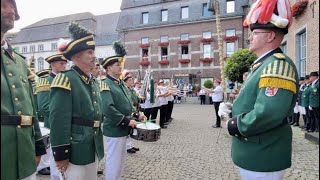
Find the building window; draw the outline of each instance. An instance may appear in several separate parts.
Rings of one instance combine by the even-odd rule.
[[[141,44],[149,44],[149,38],[142,38],[141,40]]]
[[[203,4],[202,12],[202,16],[205,17],[210,17],[214,14],[212,13],[214,12],[208,11],[208,4],[206,3]]]
[[[227,37],[234,36],[236,36],[236,30],[234,29],[228,29],[230,30],[226,30],[226,32],[225,32]]]
[[[57,50],[57,43],[52,43],[51,46],[51,50]]]
[[[286,42],[282,44],[281,45],[280,47],[284,54],[287,54],[287,43]]]
[[[189,7],[182,7],[181,10],[181,19],[185,19],[189,18]]]
[[[235,0],[227,0],[227,8],[226,12],[229,13],[234,13],[235,11]]]
[[[160,42],[168,42],[168,36],[161,36],[160,38]]]
[[[168,10],[161,10],[161,21],[163,22],[168,21]]]
[[[35,52],[35,45],[31,45],[30,48],[30,52],[32,52],[30,53]]]
[[[206,39],[210,39],[212,36],[211,32],[203,32],[203,38]]]
[[[302,32],[304,33],[299,34],[299,62],[299,66],[300,76],[305,76],[306,74],[306,47],[307,49],[306,44],[306,32]]]
[[[143,14],[142,12],[142,23],[144,24],[148,24],[149,14],[148,12],[144,12]]]
[[[181,34],[181,39],[182,41],[187,40],[189,40],[189,35],[187,34]]]
[[[38,46],[38,52],[40,52],[44,51],[44,46],[45,45],[41,44],[39,45]]]
[[[44,58],[40,57],[39,59],[38,57],[38,71],[40,71],[44,69]]]
[[[27,46],[23,46],[22,49],[22,53],[27,53],[27,48],[28,50]]]
[[[161,47],[161,60],[167,60],[168,56],[168,47]]]
[[[234,53],[235,49],[235,43],[233,42],[227,42],[226,46],[227,48],[227,57],[229,57]]]
[[[204,44],[203,47],[203,57],[206,58],[211,58],[211,44]]]

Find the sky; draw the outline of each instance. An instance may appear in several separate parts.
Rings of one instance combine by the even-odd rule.
[[[47,18],[57,17],[72,14],[86,12],[90,12],[95,15],[107,14],[109,13],[120,12],[121,0],[16,0],[18,12],[20,16],[20,20],[16,21],[14,29],[10,30],[10,32],[17,32],[22,28],[32,24],[41,20]]]

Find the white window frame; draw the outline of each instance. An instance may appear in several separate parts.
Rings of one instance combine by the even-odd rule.
[[[299,66],[300,76],[305,76],[307,73],[307,51],[306,53],[307,49],[306,38],[307,38],[306,36],[306,32],[302,32],[302,33],[298,35],[299,39]]]
[[[181,7],[181,19],[188,19],[189,17],[189,7],[187,6],[183,7]]]
[[[168,42],[169,40],[169,36],[160,36],[160,42]]]
[[[168,21],[168,10],[167,9],[163,9],[162,11],[161,9],[161,21],[164,22]]]
[[[27,53],[28,51],[28,47],[26,46],[22,46],[22,53]]]
[[[189,40],[189,34],[185,33],[186,34],[181,34],[180,39],[183,40]]]
[[[30,45],[30,51],[31,53],[35,52],[35,45]]]
[[[40,71],[44,69],[44,58],[40,57],[40,59],[39,57],[37,61],[38,67],[38,71]]]
[[[57,43],[51,43],[51,50],[57,50]]]
[[[235,11],[235,0],[227,0],[226,5],[226,13],[234,13]]]
[[[44,50],[44,44],[39,44],[38,47],[38,52],[43,52]]]
[[[208,3],[203,3],[202,6],[202,17],[209,17],[213,16],[213,12],[209,11],[208,8]]]
[[[142,23],[144,24],[148,24],[149,22],[149,13],[147,12],[143,12],[142,15]]]
[[[211,58],[211,44],[203,44],[203,58]]]
[[[204,39],[208,39],[212,38],[212,33],[208,31],[207,32],[203,32],[203,34],[202,35]]]
[[[149,44],[149,38],[141,38],[141,44]]]
[[[235,51],[235,42],[227,42],[226,45],[226,53],[227,57],[230,57]],[[232,45],[234,46],[231,46]]]
[[[236,36],[236,29],[229,29],[225,31],[226,36],[228,37],[232,36]]]

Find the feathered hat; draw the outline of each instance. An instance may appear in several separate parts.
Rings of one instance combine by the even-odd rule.
[[[68,30],[71,35],[73,40],[70,42],[64,47],[58,47],[61,49],[59,49],[65,57],[66,58],[71,61],[71,57],[75,54],[82,51],[89,49],[95,50],[95,44],[94,37],[93,33],[89,31],[75,22],[71,22],[68,27]]]
[[[255,29],[279,29],[285,34],[287,34],[292,21],[292,17],[290,5],[289,0],[257,0],[252,6],[250,11],[247,16],[244,22],[243,21],[243,26],[247,27],[249,26],[252,32]]]
[[[115,56],[108,57],[102,62],[102,66],[106,69],[107,69],[107,67],[112,65],[117,62],[118,62],[122,63],[123,59],[123,58],[127,53],[125,48],[121,43],[120,41],[117,41],[113,43],[113,48],[116,54]]]
[[[35,74],[34,72],[35,68],[35,60],[34,56],[32,56],[29,61],[29,63],[28,68],[29,66],[28,70],[29,72],[28,79],[30,80],[34,79],[36,75]]]

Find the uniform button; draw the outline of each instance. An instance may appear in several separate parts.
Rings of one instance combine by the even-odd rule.
[[[245,138],[245,141],[248,141],[248,138]]]
[[[239,135],[235,134],[236,137],[239,137],[237,136]]]
[[[96,130],[95,133],[96,134],[97,134]]]
[[[18,124],[17,128],[21,128],[20,124],[19,126]]]
[[[11,77],[13,76],[12,73],[8,73],[8,76]]]
[[[17,98],[13,99],[17,102],[19,99]]]
[[[94,101],[94,105],[95,104],[98,102]]]
[[[14,85],[12,85],[12,88],[15,89],[17,87]]]
[[[94,95],[97,93],[93,92],[93,96]]]
[[[72,140],[72,137],[70,137],[70,140]]]
[[[234,123],[234,121],[231,121],[232,126]]]
[[[19,110],[17,114],[20,115],[23,113],[20,111]]]
[[[68,150],[65,150],[65,153],[68,153]]]
[[[56,154],[56,152],[53,152],[53,154]]]

